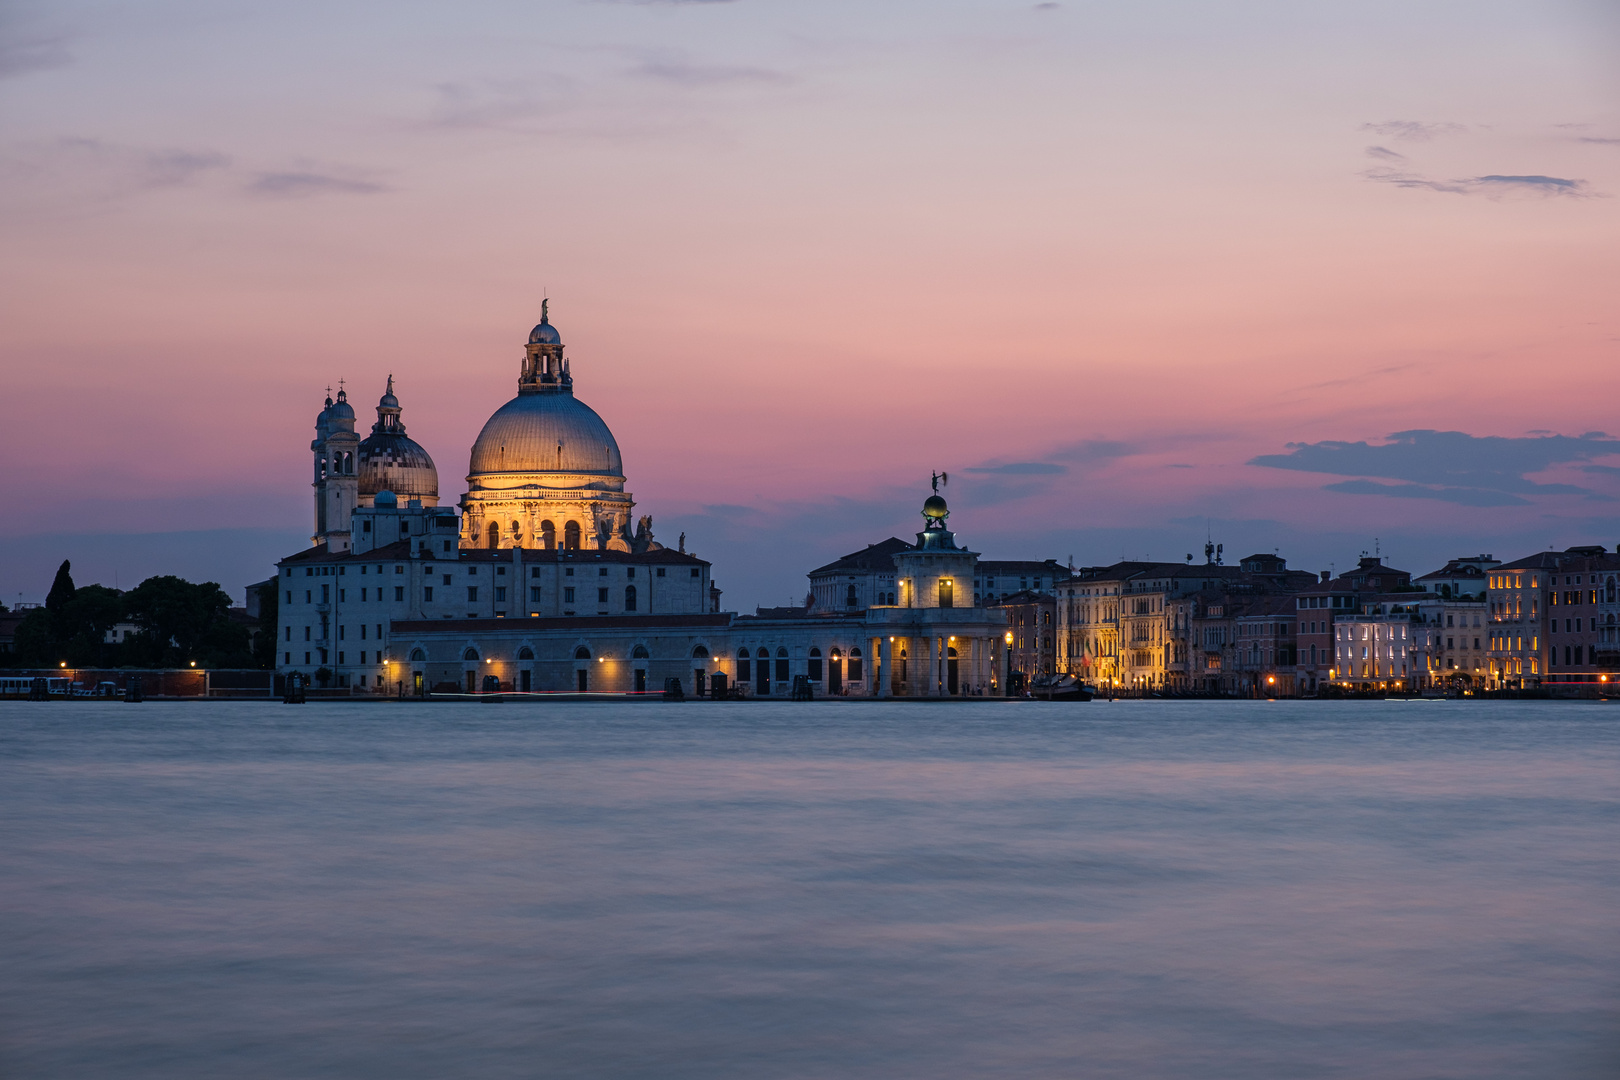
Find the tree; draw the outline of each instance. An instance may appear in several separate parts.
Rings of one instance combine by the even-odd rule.
[[[131,644],[132,660],[155,666],[184,666],[192,661],[207,667],[233,666],[251,663],[247,630],[229,619],[230,599],[216,582],[194,584],[178,577],[168,575],[149,578],[125,595],[126,612],[143,630]]]
[[[89,585],[75,590],[72,596],[53,617],[53,631],[65,659],[74,667],[105,666],[118,649],[106,642],[107,632],[123,617],[124,605],[123,595],[119,591],[99,585]]]
[[[54,666],[66,657],[59,656],[51,613],[44,607],[29,610],[16,628],[14,642],[14,661],[18,667]]]
[[[58,569],[45,603],[46,610],[54,614],[60,611],[72,598],[76,590],[70,572],[70,560],[64,560]]]

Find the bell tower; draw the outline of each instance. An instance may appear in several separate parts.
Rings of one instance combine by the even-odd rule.
[[[350,518],[358,502],[357,452],[361,441],[355,430],[355,413],[340,385],[336,400],[328,396],[316,422],[316,437],[311,444],[314,471],[313,482],[315,501],[315,531],[312,537],[312,545],[326,544],[332,552],[350,551]]]

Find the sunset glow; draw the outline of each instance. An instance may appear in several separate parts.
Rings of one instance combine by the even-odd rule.
[[[1213,535],[1231,553],[1278,548],[1294,567],[1345,566],[1374,545],[1413,570],[1480,548],[1510,558],[1543,546],[1620,541],[1620,430],[1613,418],[1620,322],[1620,149],[1615,16],[1597,4],[932,4],[612,3],[278,6],[154,3],[115,12],[68,0],[16,8],[1,29],[4,424],[0,600],[36,600],[65,553],[84,583],[202,566],[234,594],[308,537],[308,439],[327,386],[343,379],[364,418],[392,373],[411,434],[435,455],[447,503],[457,498],[478,427],[514,390],[524,338],[547,293],[573,359],[577,391],[614,429],[637,503],[667,540],[684,531],[738,611],[804,594],[803,569],[890,535],[908,536],[931,468],[952,472],[953,528],[992,558],[1179,559]],[[234,529],[229,546],[196,537]]]

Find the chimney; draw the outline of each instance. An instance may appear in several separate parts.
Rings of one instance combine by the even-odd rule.
[[[1321,571],[1320,573],[1321,583],[1328,583],[1331,579],[1331,571]]]

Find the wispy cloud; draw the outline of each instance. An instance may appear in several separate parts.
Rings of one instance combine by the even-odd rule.
[[[1620,145],[1620,138],[1602,137],[1580,137],[1577,141],[1582,143],[1604,145]]]
[[[559,77],[550,81],[545,92],[531,82],[511,80],[438,83],[433,88],[437,96],[425,126],[441,128],[509,128],[560,111],[563,99],[569,95],[572,83],[565,78]]]
[[[1407,156],[1382,146],[1368,146],[1365,152],[1368,156],[1383,160],[1396,161],[1407,161]]]
[[[1456,431],[1414,430],[1391,434],[1383,444],[1333,441],[1289,444],[1287,454],[1262,455],[1249,460],[1250,465],[1338,475],[1408,482],[1392,485],[1361,479],[1328,485],[1325,490],[1358,494],[1379,494],[1405,498],[1426,498],[1472,506],[1524,505],[1521,495],[1576,495],[1601,499],[1608,497],[1577,485],[1534,482],[1527,477],[1552,467],[1620,454],[1620,441],[1600,431],[1577,436],[1479,437]]]
[[[25,185],[57,193],[72,192],[75,196],[101,201],[159,189],[190,185],[210,173],[229,167],[231,158],[217,151],[199,148],[159,148],[125,145],[92,138],[70,137],[19,146],[2,162],[5,173],[10,174],[14,188]]]
[[[263,172],[256,175],[245,187],[249,193],[258,196],[287,199],[295,199],[330,194],[377,194],[392,190],[386,186],[374,182],[310,171],[290,171],[286,172]]]
[[[69,41],[68,35],[42,35],[26,36],[0,30],[0,79],[14,78],[33,72],[68,66],[74,59],[68,47]]]
[[[745,83],[779,83],[789,81],[782,73],[762,68],[745,66],[704,64],[668,58],[646,60],[632,69],[634,75],[684,87],[697,88]]]
[[[1080,463],[1094,463],[1129,456],[1137,452],[1136,448],[1127,443],[1108,440],[1086,440],[1061,446],[1046,456],[1057,461]]]
[[[1406,171],[1381,167],[1368,170],[1362,174],[1367,180],[1410,189],[1421,189],[1460,195],[1483,194],[1489,197],[1513,194],[1531,194],[1547,197],[1591,198],[1604,196],[1591,190],[1585,180],[1534,174],[1516,175],[1494,174],[1447,180],[1437,179]]]
[[[1401,498],[1419,498],[1479,507],[1491,507],[1529,504],[1528,500],[1507,493],[1467,488],[1434,488],[1411,484],[1387,484],[1366,480],[1352,480],[1325,485],[1324,490],[1350,494],[1378,495]]]
[[[972,473],[1007,475],[1054,475],[1066,473],[1068,469],[1065,465],[1043,462],[1017,462],[996,465],[968,467],[963,472]]]
[[[1469,130],[1465,125],[1454,122],[1425,122],[1406,120],[1391,120],[1382,122],[1362,124],[1361,129],[1402,141],[1426,142],[1443,137],[1464,134]]]

